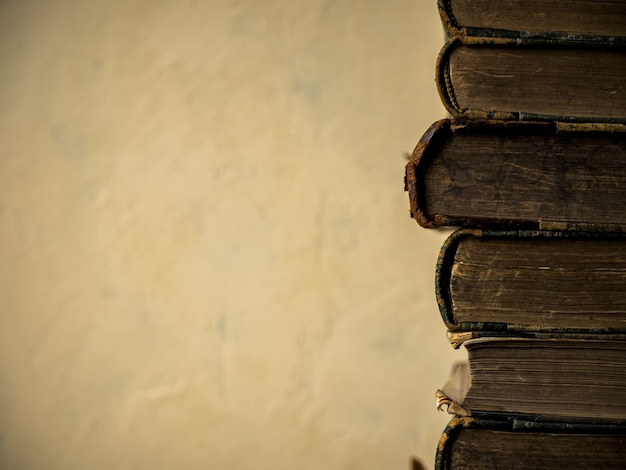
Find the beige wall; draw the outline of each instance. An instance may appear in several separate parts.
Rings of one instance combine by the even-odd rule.
[[[443,40],[434,0],[355,1],[207,0],[1,1],[0,5],[0,469],[406,469],[412,453],[431,465],[437,439],[449,417],[434,411],[434,392],[459,354],[447,344],[434,299],[434,263],[444,234],[420,229],[408,216],[408,201],[403,189],[403,152],[410,151],[429,124],[444,115],[434,87],[434,60]]]

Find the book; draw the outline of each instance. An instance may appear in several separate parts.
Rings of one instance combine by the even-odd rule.
[[[453,232],[444,243],[438,258],[435,279],[437,300],[442,318],[450,332],[459,332],[462,340],[464,332],[481,331],[518,333],[523,332],[564,333],[593,335],[606,334],[618,335],[626,333],[626,233],[618,232],[611,233],[597,232],[512,230],[507,231],[472,229],[465,228]]]
[[[508,416],[529,417],[536,416],[569,423],[582,422],[626,424],[626,341],[618,339],[589,339],[548,337],[540,338],[487,336],[466,340],[463,344],[468,354],[468,361],[460,387],[451,392],[445,387],[437,392],[437,406],[453,414],[466,417],[497,416],[504,418]]]
[[[491,0],[438,0],[438,6],[444,29],[449,36],[467,35],[472,36],[497,37],[541,37],[553,39],[578,40],[582,39],[589,40],[622,40],[626,35],[626,2],[611,0],[571,0],[567,1],[531,0],[502,0],[495,2]]]
[[[553,122],[520,122],[493,120],[444,119],[434,123],[421,138],[406,166],[405,189],[409,195],[411,215],[422,227],[458,226],[526,228],[531,229],[588,229],[608,231],[620,231],[626,229],[626,153],[626,125],[601,123],[577,124]]]
[[[514,417],[508,419],[468,418],[457,417],[452,419],[442,434],[435,457],[435,468],[439,470],[462,469],[492,469],[496,470],[511,469],[547,468],[556,469],[623,469],[626,461],[626,428],[622,425],[598,424],[573,424],[535,420],[525,420]]]
[[[626,122],[626,45],[619,43],[600,43],[592,41],[556,41],[500,37],[494,38],[457,36],[450,39],[443,47],[437,61],[437,87],[444,106],[453,117],[525,120],[552,120],[588,122]]]

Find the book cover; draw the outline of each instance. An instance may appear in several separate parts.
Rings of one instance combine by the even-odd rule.
[[[626,333],[626,234],[620,232],[608,233],[601,232],[459,229],[450,235],[443,245],[438,258],[435,279],[437,301],[443,321],[450,332],[462,332],[482,331],[506,333],[532,332],[554,334],[618,335]]]
[[[607,0],[571,0],[566,2],[560,1],[532,0],[503,0],[496,2],[489,0],[438,0],[438,6],[445,33],[450,36],[473,36],[527,38],[531,37],[555,40],[580,40],[623,41],[626,36],[626,3],[621,1]]]
[[[406,166],[405,189],[408,193],[412,217],[423,227],[460,226],[548,229],[568,229],[622,231],[626,228],[626,184],[626,126],[621,124],[594,123],[524,122],[489,120],[444,119],[434,123],[421,138]]]
[[[535,39],[522,40],[517,38],[456,36],[451,38],[442,48],[437,61],[436,83],[444,106],[453,117],[525,120],[555,120],[577,122],[626,122],[626,91],[623,86],[626,81],[626,46],[622,43],[603,44],[591,41],[554,41]]]
[[[531,468],[594,469],[623,469],[626,458],[626,427],[622,425],[602,424],[579,424],[552,422],[539,419],[532,420],[515,417],[504,419],[476,418],[464,418],[458,417],[452,419],[442,434],[436,453],[435,466],[436,470],[467,469],[527,469]]]

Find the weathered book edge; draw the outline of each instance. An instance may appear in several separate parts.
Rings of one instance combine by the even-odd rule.
[[[498,416],[490,416],[486,415],[479,417],[453,417],[445,428],[439,441],[435,457],[435,469],[440,470],[451,470],[451,451],[455,440],[460,432],[466,429],[479,429],[508,432],[525,433],[555,433],[607,435],[615,434],[620,435],[626,435],[626,425],[622,423],[579,423],[546,421],[540,417]]]
[[[529,113],[518,111],[512,112],[506,111],[461,108],[455,96],[454,87],[450,74],[450,57],[456,48],[461,47],[502,46],[520,50],[525,46],[539,47],[548,45],[565,48],[597,48],[616,47],[623,48],[626,43],[611,43],[587,41],[555,41],[533,38],[524,39],[507,37],[481,37],[457,35],[449,38],[440,51],[436,63],[436,84],[440,98],[444,106],[451,116],[456,118],[494,120],[535,121],[542,121],[614,123],[626,123],[626,118],[594,117]]]
[[[583,42],[597,42],[606,44],[619,43],[626,43],[626,37],[615,35],[594,35],[576,34],[564,32],[531,32],[503,29],[474,27],[460,24],[455,17],[452,10],[452,2],[455,0],[438,0],[438,10],[446,37],[463,36],[522,39],[537,39],[554,42],[560,42],[567,41],[574,42],[578,41]]]
[[[524,325],[512,323],[480,322],[458,322],[454,315],[450,294],[451,273],[457,249],[462,240],[471,237],[487,239],[492,238],[508,238],[514,240],[522,238],[540,238],[618,240],[626,240],[626,233],[614,232],[551,231],[539,230],[490,230],[462,228],[452,233],[443,244],[437,260],[435,278],[435,290],[438,307],[443,321],[448,329],[448,339],[456,349],[465,341],[483,334],[495,335],[523,335],[535,337],[546,335],[564,337],[592,337],[600,335],[604,337],[612,336],[618,339],[626,339],[626,330],[617,328],[571,328]]]
[[[464,408],[461,404],[464,400],[470,387],[471,377],[470,367],[468,361],[460,361],[453,364],[450,376],[447,381],[442,387],[436,391],[436,406],[438,411],[445,411],[450,414],[464,417],[471,416],[471,411]]]
[[[428,213],[425,208],[425,182],[424,173],[441,148],[450,138],[453,133],[459,129],[473,129],[477,130],[510,127],[516,127],[520,129],[541,128],[547,133],[552,132],[557,132],[560,123],[550,122],[529,122],[474,119],[442,119],[432,124],[420,139],[405,167],[404,190],[408,192],[410,207],[410,215],[422,227],[431,229],[446,226],[489,226],[527,228],[539,228],[539,223],[530,221],[494,219],[478,219],[471,217],[454,216],[441,213]],[[575,130],[582,131],[613,130],[617,131],[621,127],[614,125],[606,125],[598,123],[592,126],[572,125],[568,127],[567,131]]]
[[[448,138],[450,130],[450,120],[446,119],[442,119],[432,124],[420,139],[405,167],[404,190],[408,192],[410,205],[410,215],[414,219],[424,228],[436,228],[447,223],[441,214],[436,214],[428,215],[424,210],[425,205],[423,199],[424,191],[423,182],[424,184],[423,170],[427,163],[430,156],[435,153],[439,145]]]

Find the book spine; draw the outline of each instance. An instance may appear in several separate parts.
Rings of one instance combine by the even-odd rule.
[[[611,435],[626,436],[626,424],[622,422],[563,422],[548,420],[540,416],[496,415],[485,414],[479,417],[453,417],[444,430],[439,441],[435,457],[435,470],[452,470],[451,453],[458,435],[465,430],[471,429],[496,431],[516,433],[576,434],[595,435]]]
[[[537,40],[551,42],[577,42],[606,44],[626,44],[626,36],[614,35],[602,35],[576,34],[564,31],[556,31],[550,32],[546,31],[536,32],[523,31],[508,29],[477,27],[461,24],[454,15],[453,6],[454,0],[437,0],[439,14],[446,38],[456,37],[510,38],[517,39],[521,41],[532,40]]]
[[[463,241],[469,238],[478,238],[487,239],[492,238],[509,239],[513,242],[522,239],[551,239],[576,240],[626,240],[626,233],[622,232],[530,230],[496,230],[461,228],[451,234],[441,247],[436,266],[435,279],[435,290],[437,303],[442,319],[448,330],[448,337],[449,341],[455,349],[459,348],[464,342],[477,336],[509,335],[534,337],[591,338],[600,335],[605,338],[615,338],[624,339],[624,329],[618,328],[571,328],[523,325],[511,323],[481,322],[460,322],[456,319],[450,291],[451,279],[454,269],[456,252]]]
[[[553,39],[547,39],[543,37],[513,37],[506,35],[482,36],[470,36],[462,33],[454,36],[450,36],[440,51],[436,63],[436,75],[435,80],[439,96],[445,108],[453,118],[473,120],[538,121],[544,121],[569,123],[626,124],[626,117],[596,117],[544,114],[521,111],[510,111],[466,108],[460,105],[455,95],[455,86],[451,74],[450,58],[461,47],[495,47],[509,48],[512,53],[523,53],[525,48],[550,47],[568,49],[611,49],[617,51],[626,49],[626,41],[606,40],[593,40],[589,38],[581,38],[577,40]]]

